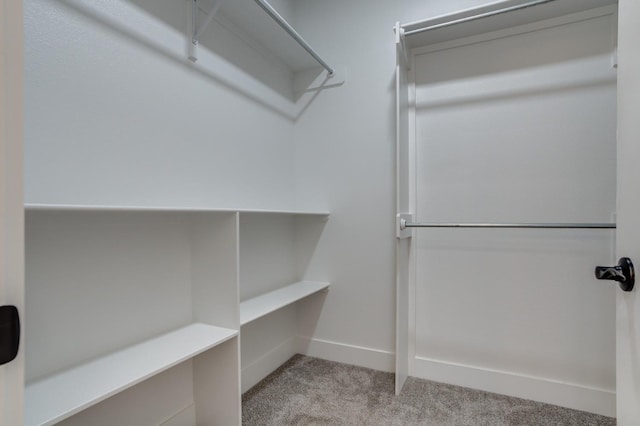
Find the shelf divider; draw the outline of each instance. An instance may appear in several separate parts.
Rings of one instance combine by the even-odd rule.
[[[143,342],[43,379],[27,384],[25,392],[25,425],[51,425],[61,421],[103,400],[222,343],[238,335],[238,331],[199,323],[195,323]]]
[[[305,281],[301,281],[280,288],[276,290],[244,301],[240,303],[240,324],[244,325],[268,314],[300,300],[306,297],[329,288],[330,283],[326,282]]]

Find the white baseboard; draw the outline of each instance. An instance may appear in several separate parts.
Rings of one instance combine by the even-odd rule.
[[[377,370],[390,372],[394,371],[395,355],[390,352],[327,341],[300,337],[294,337],[285,341],[247,366],[242,366],[242,394],[248,390],[280,366],[297,353],[337,362],[360,366]]]
[[[419,378],[542,402],[611,417],[616,416],[616,396],[614,391],[537,377],[461,364],[416,357],[414,361],[414,370],[411,375]],[[242,393],[247,390],[280,366],[296,353],[382,371],[394,372],[395,354],[391,352],[317,339],[298,337],[289,339],[252,363],[242,369]]]
[[[298,337],[298,353],[323,359],[389,372],[393,372],[395,368],[395,356],[393,352],[386,351],[323,340]]]
[[[615,391],[596,388],[538,377],[472,366],[416,357],[414,361],[414,370],[411,375],[419,378],[502,394],[551,404],[607,416],[616,417],[616,396]]]
[[[284,363],[290,358],[297,353],[297,337],[292,337],[260,357],[247,366],[242,366],[241,379],[241,383],[242,393],[244,393]]]

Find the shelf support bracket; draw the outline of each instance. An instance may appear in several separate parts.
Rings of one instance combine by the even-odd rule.
[[[407,227],[406,223],[412,222],[413,218],[413,213],[398,213],[396,216],[396,238],[401,239],[412,238],[412,232],[411,228]]]
[[[205,29],[209,25],[220,8],[226,0],[218,0],[214,1],[211,9],[207,15],[203,23],[198,28],[197,24],[198,8],[197,0],[191,0],[191,34],[192,32],[191,44],[189,54],[189,59],[194,62],[197,62],[196,47],[198,46],[200,38]]]

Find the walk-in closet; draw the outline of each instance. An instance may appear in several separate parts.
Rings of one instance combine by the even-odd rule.
[[[640,201],[635,183],[640,181],[640,50],[640,5],[634,0],[111,0],[0,0],[0,99],[2,187],[0,313],[0,425],[91,425],[470,424],[640,424],[640,307],[633,263],[640,263]]]

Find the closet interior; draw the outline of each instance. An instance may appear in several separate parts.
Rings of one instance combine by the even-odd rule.
[[[615,416],[615,306],[612,291],[593,277],[593,265],[614,262],[616,187],[616,5],[611,2],[530,1],[498,3],[396,27],[397,59],[398,181],[397,222],[397,291],[397,392],[411,375]]]
[[[297,353],[396,373],[396,394],[411,376],[615,416],[615,290],[593,280],[593,265],[614,263],[616,189],[616,3],[611,0],[503,0],[414,22],[431,6],[458,11],[446,0],[432,3],[404,0],[406,23],[391,24],[402,14],[397,2],[286,0],[117,0],[103,3],[80,0],[29,0],[25,3],[25,142],[26,346],[25,425],[200,424],[240,425],[241,395]]]
[[[26,424],[53,424],[69,418],[68,424],[94,424],[96,413],[110,411],[109,421],[133,419],[146,424],[197,418],[206,424],[232,424],[240,422],[240,387],[249,388],[277,366],[264,365],[264,354],[276,350],[280,356],[267,361],[282,363],[296,351],[298,313],[292,303],[329,288],[329,283],[304,280],[295,259],[303,260],[300,253],[310,250],[298,242],[309,239],[305,229],[316,230],[327,219],[327,212],[263,211],[235,211],[195,209],[151,209],[118,207],[27,206],[27,300],[30,311],[27,361]],[[159,405],[132,404],[151,390],[167,393]],[[85,410],[117,394],[102,405]],[[244,327],[255,327],[245,336]]]
[[[329,216],[329,211],[291,209],[289,200],[272,201],[286,208],[203,207],[198,205],[154,204],[135,188],[129,188],[141,198],[130,205],[68,202],[64,189],[57,193],[59,202],[26,204],[26,343],[25,425],[76,424],[241,424],[240,395],[304,347],[303,324],[314,324],[330,283],[309,275],[306,270]],[[266,111],[262,115],[278,115],[283,129],[275,137],[287,132],[297,107],[292,97],[294,69],[280,59],[263,59],[276,64],[268,70],[284,70],[280,92],[236,69],[216,67],[211,61],[215,54],[206,50],[212,35],[239,31],[223,21],[229,15],[251,20],[258,11],[263,19],[270,20],[261,10],[248,12],[233,5],[220,9],[221,18],[207,28],[223,2],[171,2],[172,16],[154,2],[118,2],[111,5],[98,5],[81,2],[27,4],[26,23],[42,19],[41,36],[54,31],[55,19],[70,15],[69,33],[76,31],[73,20],[98,21],[104,33],[86,41],[86,47],[98,49],[120,37],[173,61],[178,73],[199,73],[203,78],[223,82]],[[88,125],[94,143],[104,136],[108,147],[129,139],[130,135],[103,128],[102,136]],[[318,55],[267,2],[257,2],[297,37],[296,42]],[[179,25],[178,20],[191,14],[198,35]],[[313,296],[318,309],[298,309],[296,302]],[[310,64],[297,53],[287,54],[301,66]],[[222,152],[208,152],[203,157],[227,160]],[[156,161],[153,151],[140,158],[141,164]],[[189,49],[175,43],[177,39],[191,40]],[[179,154],[167,168],[181,168]],[[81,147],[67,155],[89,156]],[[336,75],[331,67],[324,72],[328,81]],[[63,128],[59,140],[74,138]],[[256,163],[272,155],[266,145],[264,154]],[[258,201],[244,201],[243,205],[266,205]],[[179,138],[171,149],[182,149]],[[308,73],[319,74],[315,63]],[[154,110],[155,120],[166,115]],[[273,137],[267,136],[263,142],[268,145]],[[239,47],[230,42],[223,47]]]

